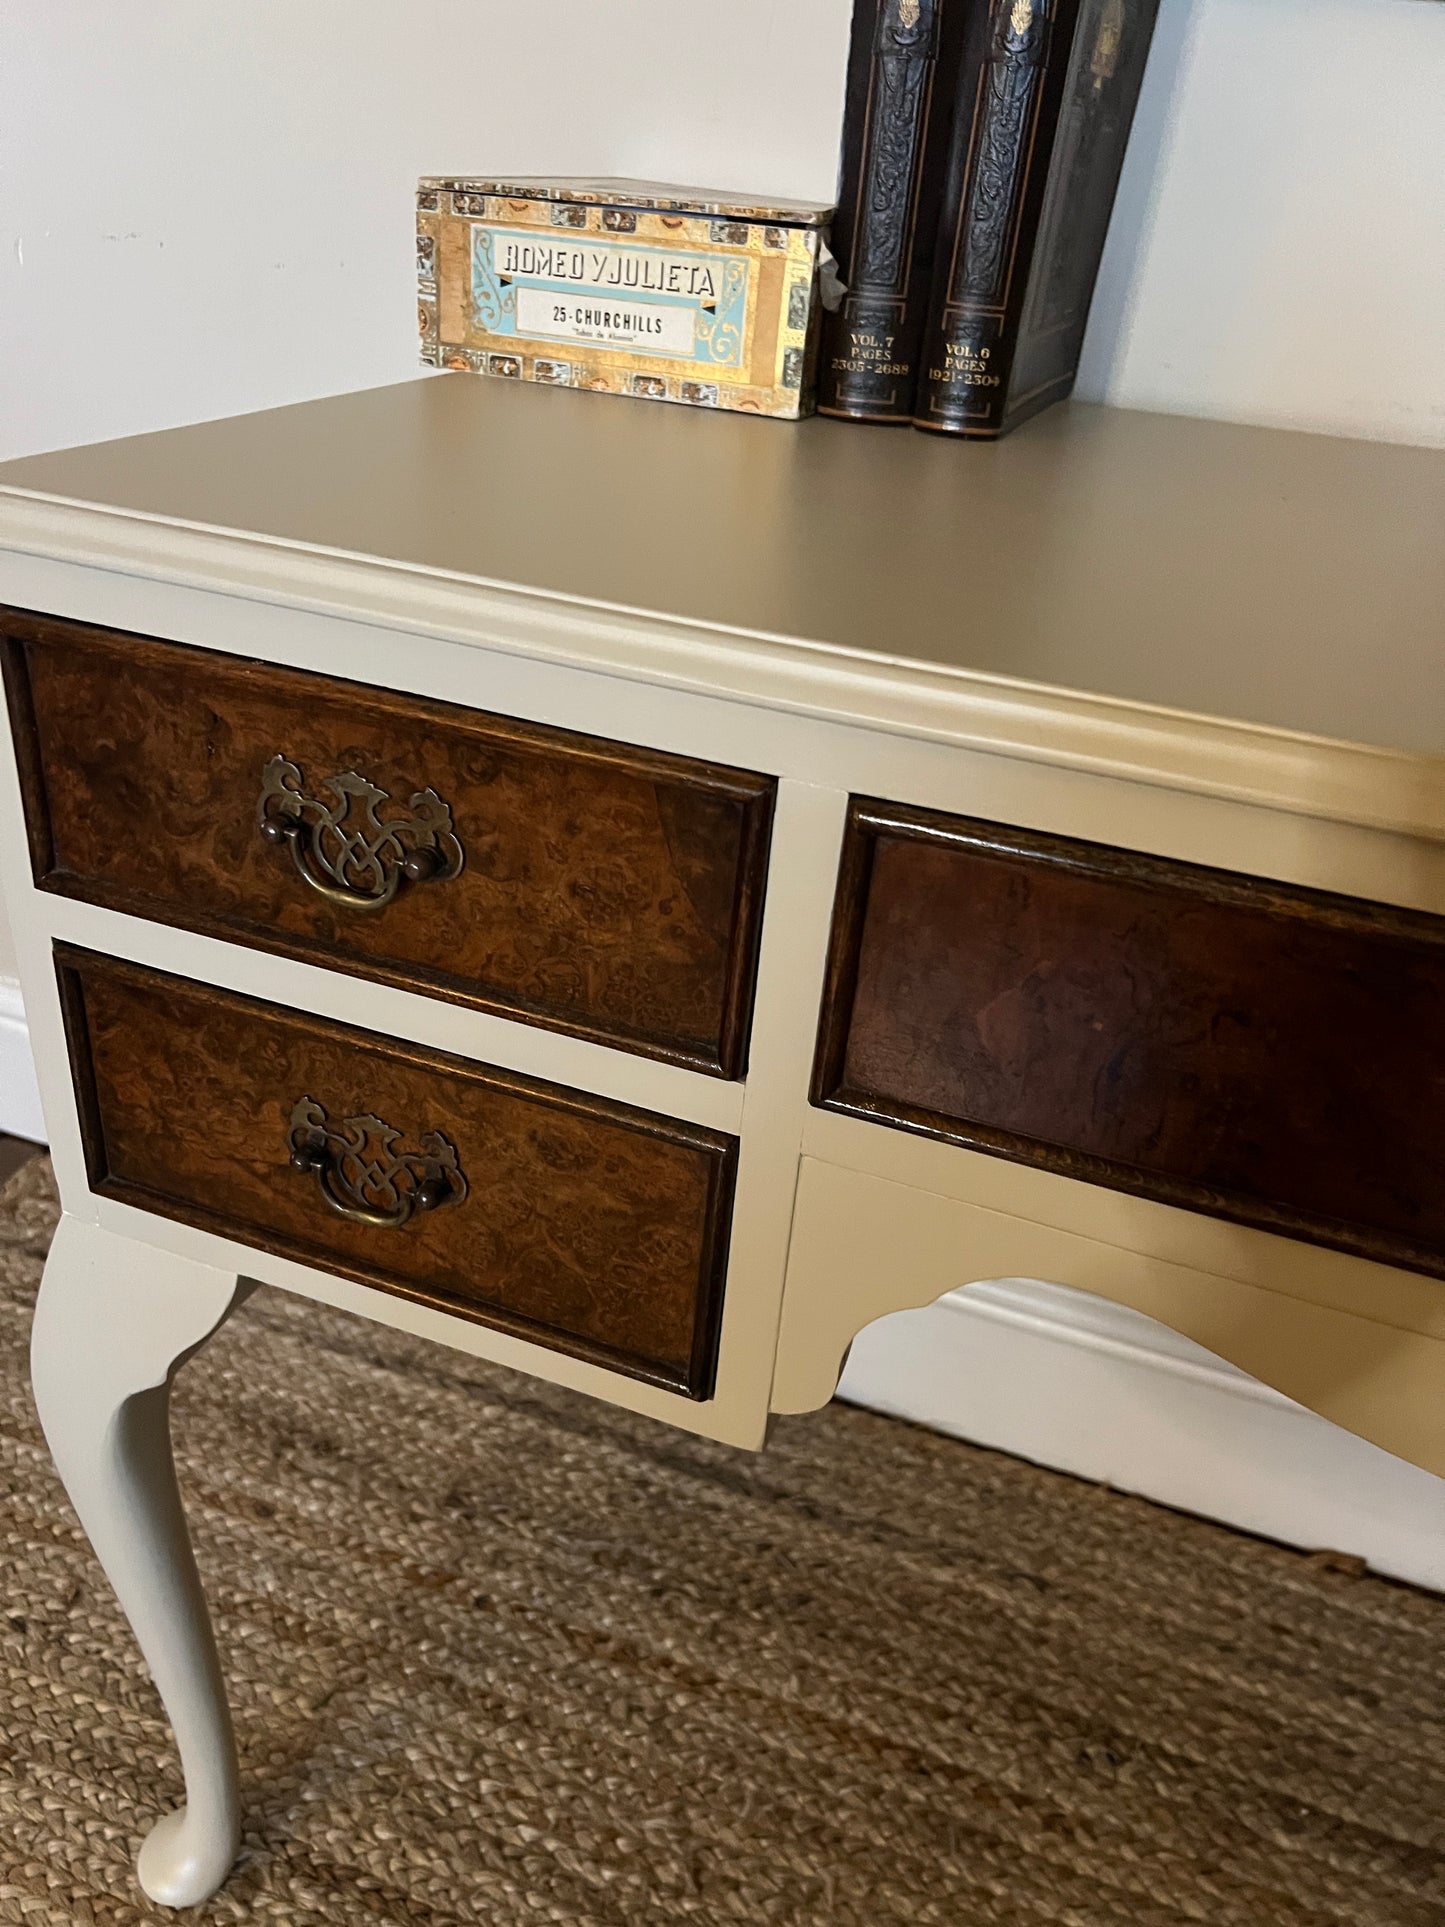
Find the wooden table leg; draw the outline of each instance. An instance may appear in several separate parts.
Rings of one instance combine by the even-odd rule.
[[[198,1904],[217,1890],[231,1867],[240,1837],[235,1746],[215,1644],[176,1481],[168,1422],[169,1389],[175,1374],[249,1292],[237,1277],[129,1240],[65,1216],[47,1261],[32,1332],[32,1380],[37,1407],[60,1477],[141,1646],[175,1735],[185,1776],[186,1804],[158,1822],[141,1848],[137,1865],[141,1886],[153,1900],[176,1907]]]

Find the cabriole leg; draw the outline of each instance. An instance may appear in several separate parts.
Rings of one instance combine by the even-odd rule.
[[[168,1422],[169,1389],[176,1372],[222,1323],[249,1290],[236,1277],[64,1217],[47,1261],[32,1333],[32,1383],[45,1435],[69,1497],[134,1631],[175,1734],[185,1781],[186,1805],[159,1821],[139,1851],[140,1884],[152,1899],[175,1908],[200,1903],[219,1887],[233,1862],[240,1837],[235,1746],[219,1663],[175,1477]]]

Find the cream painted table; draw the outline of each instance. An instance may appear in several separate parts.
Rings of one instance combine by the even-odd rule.
[[[978,1277],[1025,1273],[1078,1285],[1152,1314],[1342,1424],[1439,1473],[1445,1454],[1445,455],[1072,406],[989,448],[813,421],[798,427],[447,377],[16,463],[0,470],[0,588],[12,751],[0,759],[0,858],[65,1211],[35,1318],[34,1388],[58,1466],[145,1652],[178,1738],[188,1800],[141,1848],[141,1883],[159,1901],[193,1904],[223,1881],[239,1838],[235,1765],[222,1683],[171,1467],[166,1396],[174,1373],[261,1279],[746,1448],[763,1444],[770,1415],[821,1406],[860,1327]]]

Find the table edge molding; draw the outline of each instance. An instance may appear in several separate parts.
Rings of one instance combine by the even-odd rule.
[[[912,739],[1445,843],[1445,759],[850,650],[822,642],[668,617],[436,569],[0,486],[0,550],[454,641],[483,649]]]

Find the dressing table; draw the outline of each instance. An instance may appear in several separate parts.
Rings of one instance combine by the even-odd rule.
[[[141,1847],[140,1881],[159,1902],[194,1905],[225,1880],[239,1834],[236,1770],[223,1685],[171,1465],[166,1396],[173,1376],[260,1279],[746,1449],[764,1445],[770,1416],[824,1405],[861,1327],[973,1280],[1024,1273],[1083,1287],[1158,1318],[1333,1420],[1436,1473],[1445,1473],[1445,454],[1069,404],[991,447],[812,421],[794,426],[449,375],[0,467],[0,604],[9,747],[0,756],[0,861],[64,1210],[35,1315],[34,1392],[57,1465],[144,1651],[178,1740],[187,1799]]]

